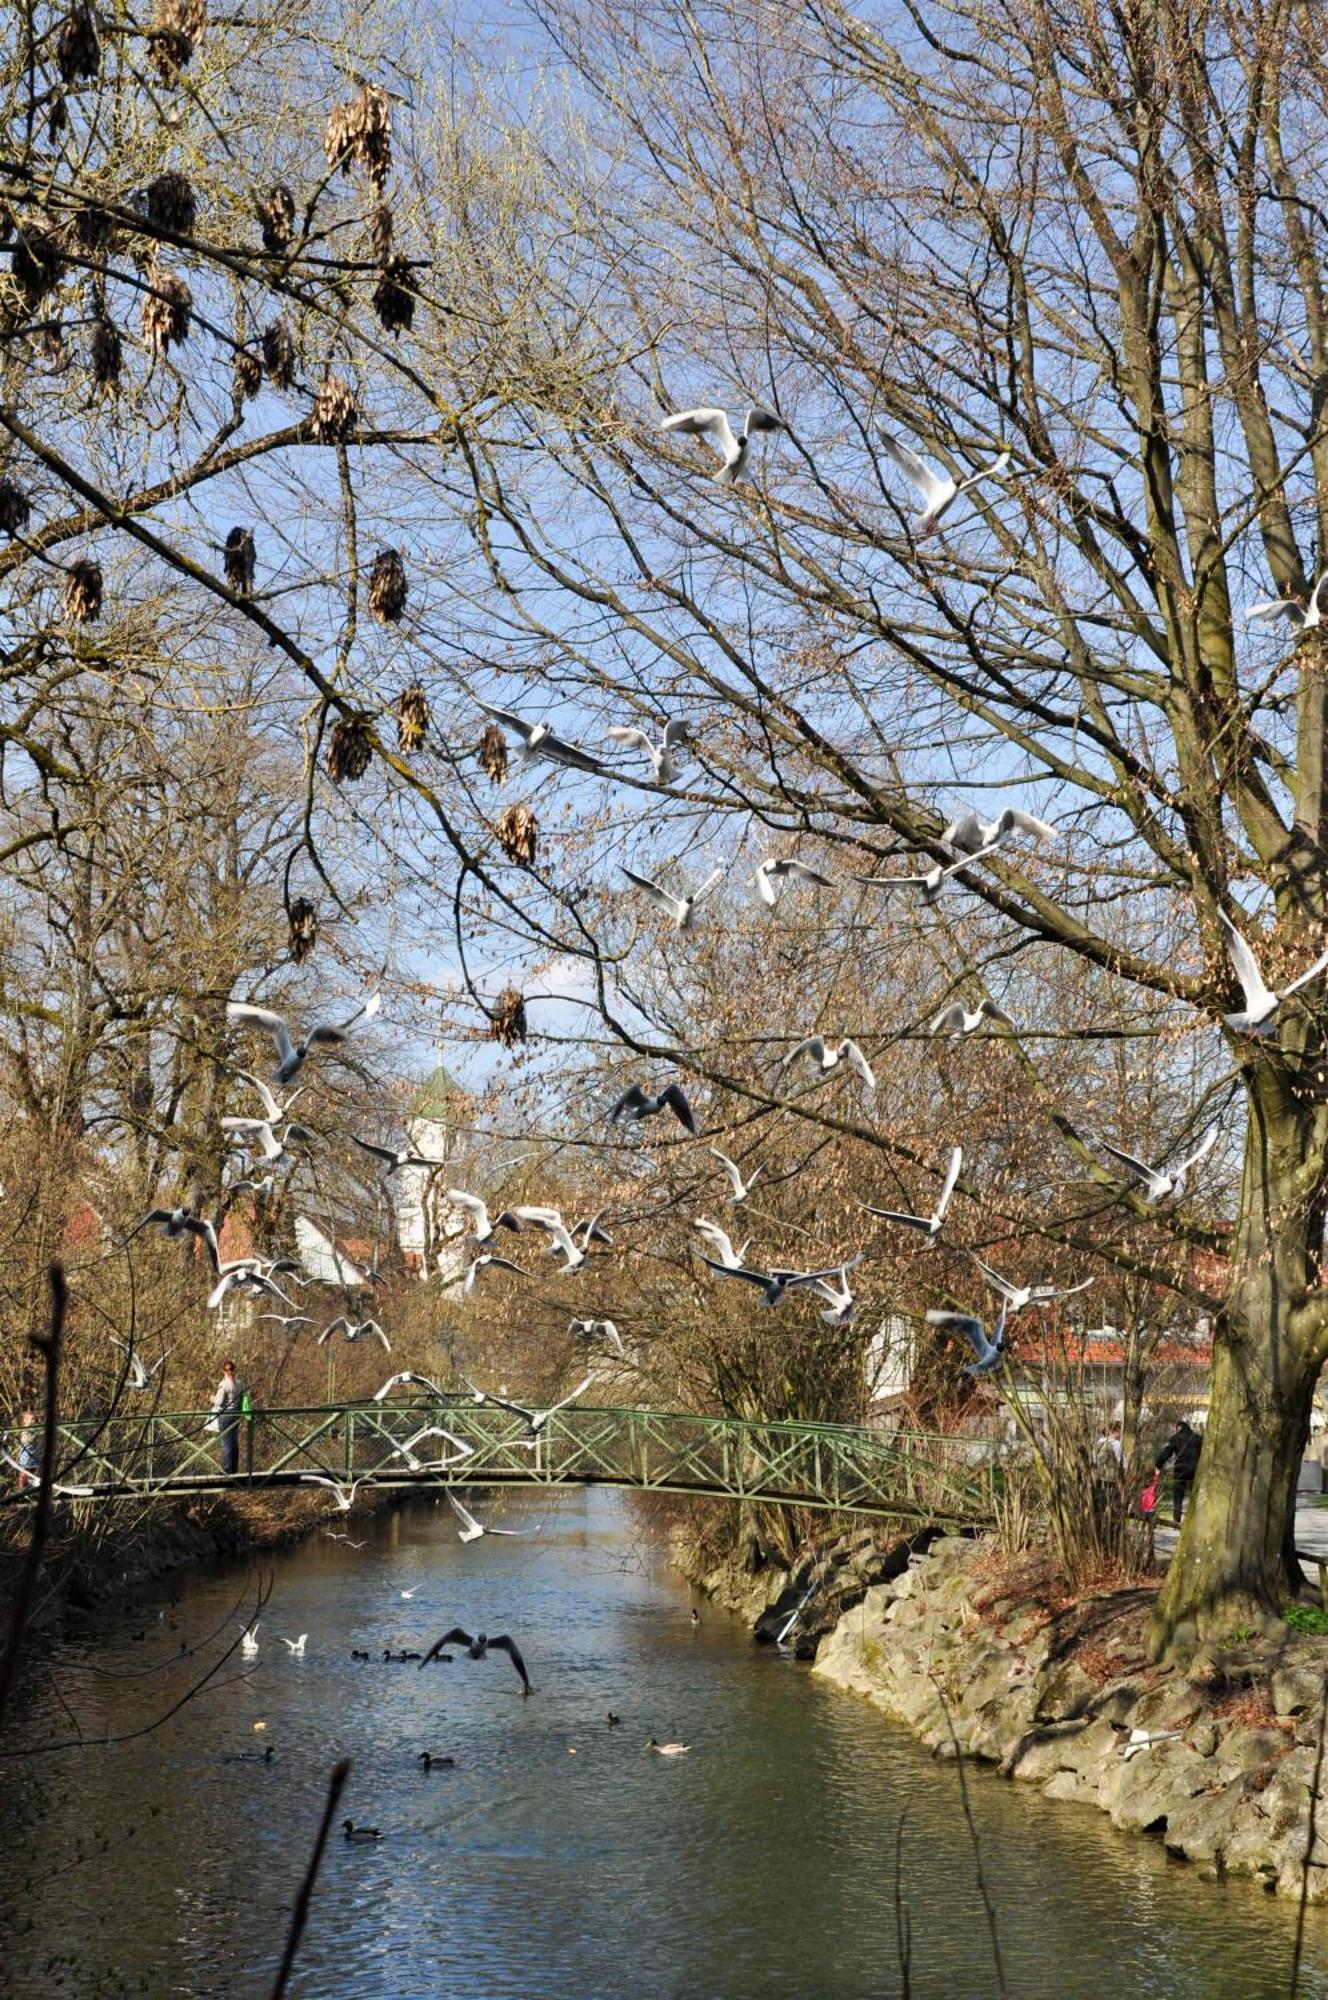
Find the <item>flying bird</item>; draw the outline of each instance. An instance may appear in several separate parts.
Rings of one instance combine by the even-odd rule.
[[[745,1181],[740,1170],[734,1161],[719,1149],[712,1145],[707,1148],[721,1164],[729,1180],[731,1189],[730,1200],[731,1205],[738,1205],[747,1199],[758,1177],[764,1169],[759,1163]]]
[[[867,1094],[874,1093],[876,1086],[874,1074],[856,1041],[846,1038],[831,1047],[819,1034],[803,1040],[781,1060],[776,1069],[776,1074],[802,1057],[809,1055],[823,1074],[827,1074],[843,1061],[857,1074]]]
[[[844,1263],[818,1271],[801,1271],[780,1267],[765,1271],[740,1265],[728,1265],[703,1255],[703,1261],[720,1275],[745,1281],[759,1287],[762,1292],[762,1305],[772,1308],[780,1303],[788,1289],[803,1286],[821,1286],[823,1281],[839,1278],[843,1286],[846,1281],[846,1273],[862,1261],[861,1255]]]
[[[378,1322],[371,1318],[363,1322],[354,1322],[343,1314],[330,1322],[318,1336],[316,1345],[323,1346],[338,1332],[343,1332],[348,1343],[352,1344],[361,1338],[372,1337],[377,1338],[388,1353],[392,1350],[390,1340]]]
[[[1170,1170],[1151,1167],[1145,1162],[1103,1141],[1102,1149],[1134,1178],[1143,1183],[1143,1200],[1150,1205],[1158,1203],[1174,1192],[1179,1192],[1190,1171],[1205,1158],[1215,1144],[1219,1127],[1215,1124],[1208,1128],[1196,1149]]]
[[[593,1243],[598,1243],[610,1248],[613,1244],[613,1236],[603,1228],[601,1220],[606,1209],[601,1208],[592,1215],[581,1219],[573,1224],[569,1232],[574,1242],[587,1251]]]
[[[1219,910],[1218,917],[1224,933],[1232,966],[1243,991],[1245,1003],[1244,1009],[1223,1015],[1223,1021],[1235,1032],[1257,1035],[1269,1032],[1272,1018],[1280,1004],[1319,975],[1328,965],[1328,950],[1321,954],[1307,969],[1285,987],[1275,990],[1268,988],[1250,946],[1223,912]]]
[[[676,929],[685,933],[693,928],[697,906],[711,894],[723,875],[723,869],[715,869],[692,894],[680,896],[672,894],[650,879],[625,866],[621,866],[620,871],[669,917]]]
[[[490,1637],[482,1632],[473,1637],[461,1628],[453,1627],[436,1642],[420,1663],[420,1670],[444,1652],[449,1645],[456,1644],[464,1647],[471,1659],[478,1661],[484,1659],[489,1652],[500,1649],[508,1654],[521,1681],[523,1695],[530,1695],[533,1691],[521,1652],[512,1638],[505,1634]]]
[[[975,1032],[985,1019],[1010,1028],[1014,1027],[1013,1019],[994,1002],[985,997],[975,1009],[969,1009],[961,1002],[956,1002],[941,1011],[930,1023],[928,1032],[933,1035],[942,1035],[951,1040]]]
[[[966,1339],[973,1349],[974,1359],[962,1372],[972,1376],[990,1372],[1000,1364],[1004,1356],[1006,1320],[1012,1308],[1003,1304],[989,1340],[980,1318],[953,1311],[929,1310],[926,1315],[927,1322]]]
[[[1318,627],[1324,621],[1320,593],[1323,585],[1328,579],[1328,568],[1314,580],[1306,606],[1293,597],[1262,601],[1250,607],[1247,617],[1250,622],[1272,622],[1284,616],[1290,623],[1296,634]]]
[[[682,747],[690,747],[692,740],[689,721],[675,717],[664,724],[662,737],[657,744],[643,729],[627,726],[612,726],[607,731],[609,738],[626,746],[642,750],[651,759],[655,783],[662,787],[672,787],[678,774],[675,752]]]
[[[611,1319],[573,1318],[568,1327],[569,1337],[587,1342],[600,1339],[620,1358],[626,1358],[624,1345],[615,1323]]]
[[[521,1417],[526,1423],[532,1437],[537,1436],[547,1425],[553,1414],[578,1400],[593,1385],[594,1377],[588,1373],[575,1389],[547,1409],[534,1409],[523,1406],[501,1395],[479,1389],[468,1383],[475,1405],[491,1403]]]
[[[735,1251],[729,1235],[722,1227],[702,1217],[693,1219],[693,1228],[706,1237],[717,1252],[718,1260],[725,1269],[736,1270],[743,1268],[746,1254],[751,1238],[747,1239],[740,1250]]]
[[[304,1473],[299,1475],[300,1483],[314,1483],[331,1491],[341,1512],[348,1513],[353,1505],[355,1496],[365,1479],[361,1478],[347,1484],[327,1475]]]
[[[993,462],[958,483],[947,474],[938,473],[913,451],[889,434],[881,432],[882,443],[887,455],[912,486],[922,503],[922,511],[911,519],[909,525],[914,536],[920,540],[935,531],[958,497],[988,478],[1000,477],[1010,462],[1011,452],[1003,451]]]
[[[498,1228],[505,1228],[518,1233],[522,1226],[521,1218],[512,1210],[506,1209],[491,1217],[486,1204],[482,1198],[456,1188],[447,1188],[446,1201],[464,1209],[475,1218],[470,1231],[479,1245],[491,1239]]]
[[[861,884],[890,891],[896,889],[917,889],[924,905],[931,906],[938,900],[949,880],[981,858],[983,851],[972,854],[965,854],[950,864],[936,863],[926,871],[898,876],[858,875],[853,878]]]
[[[274,1165],[292,1158],[291,1146],[316,1144],[318,1135],[308,1127],[289,1120],[278,1137],[270,1123],[263,1119],[227,1116],[220,1121],[223,1130],[238,1139],[246,1154],[260,1153],[264,1163]]]
[[[256,1315],[260,1321],[277,1322],[283,1329],[296,1328],[312,1324],[312,1317],[308,1315],[267,1312]]]
[[[962,854],[971,860],[989,853],[1015,832],[1026,834],[1038,844],[1055,837],[1055,827],[1049,823],[1015,808],[1007,808],[993,820],[983,821],[972,809],[957,815],[947,826],[940,837],[940,844],[952,853]]]
[[[962,1169],[963,1155],[961,1147],[956,1146],[952,1150],[942,1187],[934,1210],[929,1217],[920,1217],[911,1213],[890,1211],[867,1204],[860,1204],[869,1214],[921,1231],[934,1241],[941,1232],[958,1177]]]
[[[431,1425],[418,1431],[404,1442],[394,1446],[392,1455],[402,1457],[411,1471],[446,1469],[473,1455],[476,1448],[441,1426]],[[414,1448],[426,1439],[434,1437],[443,1438],[457,1449],[451,1455],[426,1461],[417,1456]]]
[[[718,446],[722,455],[722,464],[714,475],[716,483],[733,486],[747,474],[751,440],[753,436],[786,430],[787,426],[781,418],[764,406],[753,405],[748,408],[741,433],[735,436],[727,412],[717,408],[704,407],[670,415],[662,420],[660,430],[681,435],[709,435]]]
[[[154,1376],[160,1371],[173,1348],[167,1349],[150,1367],[146,1367],[131,1345],[111,1336],[112,1343],[122,1350],[128,1358],[128,1385],[131,1390],[142,1391],[150,1387]]]
[[[286,1018],[277,1012],[253,1004],[233,1002],[227,1005],[227,1020],[236,1025],[253,1027],[269,1033],[279,1058],[275,1078],[281,1084],[293,1081],[315,1046],[336,1046],[344,1043],[356,1025],[376,1017],[381,1003],[381,994],[375,990],[354,1013],[339,1023],[321,1021],[314,1024],[300,1043],[293,1042]]]
[[[352,1134],[352,1142],[363,1151],[385,1162],[384,1181],[403,1167],[418,1167],[432,1170],[441,1167],[447,1163],[443,1160],[431,1158],[420,1153],[409,1143],[402,1149],[394,1149],[371,1142]]]
[[[150,1226],[160,1226],[166,1236],[176,1238],[188,1234],[202,1242],[215,1271],[220,1268],[220,1257],[215,1227],[210,1221],[199,1216],[189,1208],[180,1207],[172,1209],[153,1208],[138,1226],[138,1230]]]
[[[699,1129],[689,1103],[681,1087],[676,1083],[671,1083],[654,1096],[649,1095],[639,1084],[633,1083],[624,1090],[608,1113],[608,1122],[612,1124],[622,1119],[633,1123],[669,1108],[691,1135],[697,1136]]]
[[[1057,1288],[1044,1283],[1024,1286],[1018,1286],[1000,1276],[971,1249],[968,1253],[989,1284],[1005,1302],[1005,1311],[1011,1316],[1029,1306],[1041,1306],[1076,1294],[1090,1287],[1095,1281],[1091,1278],[1071,1287]]]
[[[447,1494],[449,1502],[461,1525],[458,1538],[463,1543],[469,1543],[486,1535],[496,1535],[519,1539],[523,1531],[488,1527],[480,1523],[460,1502],[449,1488]],[[440,1647],[448,1642],[440,1641]]]
[[[540,759],[597,776],[612,775],[602,762],[573,744],[559,737],[547,722],[530,724],[515,714],[480,701],[479,705],[484,712],[521,739],[516,759],[518,769]]]
[[[446,1281],[447,1289],[460,1284],[463,1297],[472,1295],[478,1275],[487,1268],[493,1267],[511,1272],[524,1278],[532,1275],[511,1260],[492,1253],[484,1253],[471,1261],[466,1270],[460,1277],[454,1277]]]
[[[831,879],[805,863],[792,858],[771,857],[763,860],[750,880],[762,902],[772,908],[777,904],[780,891],[775,887],[776,882],[784,885],[790,880],[805,883],[814,887],[829,888],[833,886]]]
[[[448,1400],[447,1393],[443,1391],[431,1380],[416,1372],[410,1370],[392,1374],[374,1394],[372,1400],[379,1403],[383,1402],[396,1387],[407,1384],[416,1384],[426,1389],[432,1396],[441,1401]]]
[[[811,1288],[827,1303],[827,1310],[821,1311],[820,1318],[824,1324],[836,1326],[849,1326],[853,1324],[856,1314],[856,1299],[848,1286],[846,1266],[839,1271],[839,1286],[832,1286],[823,1278],[815,1279]]]

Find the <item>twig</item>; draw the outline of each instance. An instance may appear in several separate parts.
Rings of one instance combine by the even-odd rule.
[[[46,1339],[32,1338],[31,1345],[43,1356],[45,1369],[44,1428],[40,1481],[30,1540],[18,1585],[0,1669],[0,1726],[3,1720],[31,1610],[32,1601],[49,1532],[53,1497],[54,1460],[57,1443],[59,1362],[67,1299],[63,1265],[54,1260],[47,1271],[52,1295],[50,1331]]]
[[[902,1888],[902,1844],[907,1815],[904,1811],[899,1817],[895,1837],[894,1912],[897,1956],[901,1979],[899,2000],[911,2000],[911,1925],[908,1911],[903,1899]]]
[[[1296,2000],[1299,1986],[1311,1862],[1316,1835],[1317,1806],[1325,1743],[1325,1730],[1328,1725],[1328,1680],[1325,1680],[1321,1703],[1317,1749],[1311,1784],[1307,1840],[1303,1864],[1295,1934],[1289,1993],[1289,2000]]]
[[[932,1679],[954,1749],[962,1809],[967,1826],[974,1859],[975,1881],[984,1909],[990,1936],[997,1990],[1002,1995],[1008,1995],[1001,1956],[995,1911],[983,1870],[979,1837],[968,1794],[964,1769],[964,1758],[945,1697],[939,1685]]]
[[[351,1758],[341,1758],[332,1771],[322,1818],[312,1853],[296,1899],[282,1960],[272,1991],[272,2000],[282,2000],[307,1921],[313,1891],[321,1865],[330,1829],[352,1766]]]

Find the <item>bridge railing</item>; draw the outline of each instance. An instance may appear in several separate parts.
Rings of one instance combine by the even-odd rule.
[[[294,1487],[313,1479],[404,1487],[445,1483],[488,1485],[612,1484],[653,1491],[720,1495],[735,1499],[912,1518],[987,1519],[992,1514],[995,1470],[988,1448],[971,1438],[792,1422],[755,1422],[693,1414],[574,1405],[554,1414],[537,1434],[513,1412],[463,1398],[260,1409],[239,1424],[239,1479],[220,1476],[220,1443],[209,1411],[123,1413],[61,1425],[56,1479],[105,1497],[213,1491],[239,1483]]]

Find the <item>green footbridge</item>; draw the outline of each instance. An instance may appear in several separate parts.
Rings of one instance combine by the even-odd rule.
[[[207,1411],[124,1413],[60,1425],[53,1483],[63,1505],[144,1501],[249,1490],[317,1490],[316,1482],[333,1482],[346,1500],[350,1488],[401,1491],[472,1487],[548,1488],[602,1485],[641,1491],[699,1495],[772,1505],[961,1524],[990,1522],[998,1473],[993,1446],[978,1439],[878,1428],[743,1420],[630,1408],[568,1407],[553,1414],[536,1434],[520,1415],[470,1398],[432,1398],[260,1410],[238,1427],[238,1471],[229,1477],[220,1471],[220,1444]],[[1,1505],[31,1504],[34,1488],[20,1489],[11,1427]]]

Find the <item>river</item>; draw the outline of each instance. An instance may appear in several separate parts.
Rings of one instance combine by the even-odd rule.
[[[268,1992],[335,1758],[355,1759],[342,1813],[383,1830],[374,1847],[330,1846],[291,1991],[307,2000],[656,2000],[874,2000],[903,1991],[895,1910],[897,1840],[916,1999],[985,2000],[1000,1991],[956,1776],[864,1704],[820,1685],[804,1666],[753,1645],[742,1625],[705,1605],[693,1630],[688,1593],[644,1541],[628,1502],[603,1492],[479,1505],[480,1517],[531,1533],[461,1546],[445,1506],[351,1520],[362,1550],[322,1537],[262,1564],[274,1582],[251,1672],[235,1658],[215,1685],[139,1741],[47,1755],[6,1769],[6,1857],[0,1876],[0,1976],[5,1994],[248,1999]],[[1102,2000],[1102,1995],[1254,2000],[1287,1991],[1295,1912],[1246,1884],[1208,1885],[1149,1841],[1116,1833],[1100,1813],[1055,1804],[975,1769],[967,1776],[1009,1993],[1026,2000]],[[169,1593],[86,1629],[29,1692],[29,1726],[64,1737],[74,1712],[86,1736],[125,1732],[163,1713],[240,1628],[247,1572],[233,1567],[177,1580]],[[518,1637],[537,1693],[526,1702],[505,1656],[418,1668],[381,1661],[384,1646],[423,1650],[452,1623]],[[1328,1987],[1328,1918],[1310,1911],[1302,1994]],[[663,1759],[645,1748],[648,1736],[690,1742],[687,1756]],[[422,1773],[419,1750],[454,1756],[455,1769]],[[293,1658],[279,1638],[305,1633],[306,1657]]]

